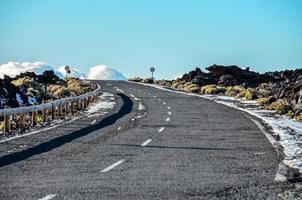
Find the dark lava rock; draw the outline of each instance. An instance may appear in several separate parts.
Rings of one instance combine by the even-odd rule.
[[[218,83],[227,86],[231,86],[245,83],[252,87],[256,87],[257,86],[261,83],[266,83],[270,82],[275,81],[273,77],[264,74],[260,74],[249,70],[249,68],[243,69],[235,65],[227,66],[217,65],[213,65],[207,68],[206,68],[209,72],[215,76],[219,76],[220,78]]]
[[[59,77],[56,75],[55,74],[53,70],[47,70],[45,71],[44,71],[42,75],[39,75],[37,76],[38,80],[36,80],[40,83],[47,84],[54,84],[58,82],[59,81],[60,81]]]
[[[16,99],[16,95],[19,90],[16,86],[11,83],[12,79],[10,77],[6,76],[4,76],[4,79],[0,79],[0,96],[1,100],[0,107],[3,108],[5,107],[3,106],[15,107],[19,107],[19,104],[17,100]]]
[[[190,72],[183,75],[179,80],[189,82],[191,82],[200,86],[212,84],[216,84],[218,81],[219,77],[212,74],[207,73],[203,72],[202,72],[200,68],[196,68],[195,70],[190,71]]]
[[[22,73],[18,75],[14,78],[15,80],[20,78],[29,77],[34,78],[32,79],[37,80],[37,76],[38,77],[35,73],[36,72],[26,72]]]

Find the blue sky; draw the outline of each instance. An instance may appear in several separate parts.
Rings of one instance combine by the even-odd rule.
[[[100,64],[106,64],[129,76],[149,76],[149,66],[155,66],[157,78],[173,78],[198,66],[204,68],[215,63],[227,65],[234,64],[244,67],[250,66],[252,70],[261,71],[291,69],[302,67],[302,1],[298,0],[167,0],[101,0],[93,1],[61,0],[0,0],[0,63],[5,63],[9,61],[44,61],[54,67],[65,65],[75,66],[83,72],[87,72],[90,67]]]

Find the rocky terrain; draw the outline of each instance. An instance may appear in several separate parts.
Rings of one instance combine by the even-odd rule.
[[[255,100],[266,109],[272,110],[276,110],[276,113],[280,114],[284,114],[301,121],[302,119],[302,93],[301,89],[302,83],[302,69],[280,71],[274,72],[259,73],[252,71],[247,68],[243,69],[234,65],[229,66],[213,65],[206,68],[208,72],[203,72],[199,67],[183,75],[182,77],[175,80],[158,80],[154,82],[160,85],[178,90],[195,93],[208,94],[215,94],[247,99],[248,100]],[[128,80],[138,82],[151,83],[150,79],[142,79],[137,77]]]
[[[48,71],[44,71],[42,75],[38,75],[33,72],[28,72],[22,73],[13,78],[6,76],[2,79],[0,79],[0,109],[7,107],[11,107],[11,108],[23,106],[29,106],[35,104],[39,104],[45,101],[62,98],[68,96],[75,96],[91,91],[96,87],[93,85],[84,81],[74,78],[61,79],[57,76],[55,74],[53,70]]]

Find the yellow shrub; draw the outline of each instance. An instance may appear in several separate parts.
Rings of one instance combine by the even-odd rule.
[[[237,95],[244,91],[246,91],[244,90],[246,89],[241,86],[228,86],[226,90],[226,91],[225,95],[228,96],[236,97]]]
[[[198,93],[200,89],[200,87],[196,84],[194,84],[190,82],[188,83],[187,83],[183,85],[183,90],[187,92],[196,93]]]
[[[0,122],[0,130],[4,130],[4,122]]]
[[[171,81],[162,80],[158,80],[156,81],[155,82],[155,83],[162,86],[171,87]]]
[[[142,82],[143,80],[143,79],[139,77],[136,77],[128,79],[129,81],[136,82]]]
[[[177,89],[179,89],[177,88],[181,85],[183,85],[187,82],[183,81],[177,81],[179,82],[176,81],[172,83],[171,87]]]
[[[279,113],[282,114],[286,114],[290,109],[290,107],[285,100],[279,99],[278,100],[274,102],[267,106],[266,105],[266,109],[271,110],[275,110]]]
[[[295,119],[298,121],[302,121],[302,114],[301,114],[297,116],[295,116]]]
[[[66,96],[69,96],[70,95],[70,91],[64,86],[62,86],[62,87],[56,90],[53,94],[53,95],[57,97],[62,98]]]
[[[247,88],[249,89],[243,89],[242,91],[238,90],[236,91],[241,91],[235,96],[239,98],[243,97],[247,99],[248,100],[252,100],[257,98],[257,96],[255,90],[251,88]]]
[[[202,86],[200,90],[200,93],[203,94],[221,94],[225,92],[226,90],[226,88],[222,86],[212,85],[205,85],[207,86]]]
[[[30,86],[34,81],[31,77],[25,76],[25,77],[17,79],[18,80],[13,80],[11,83],[15,85],[17,87],[22,86],[20,85],[25,85]]]

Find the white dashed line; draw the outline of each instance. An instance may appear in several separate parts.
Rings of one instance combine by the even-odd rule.
[[[164,105],[166,105],[166,102],[163,102]]]
[[[52,199],[58,195],[55,194],[50,194],[46,196],[38,200],[48,200]]]
[[[158,132],[162,132],[164,129],[164,127],[161,127],[158,131]]]
[[[104,173],[109,171],[116,167],[126,161],[124,160],[126,159],[121,159],[123,160],[120,160],[117,162],[102,170],[101,172]]]
[[[169,105],[168,107],[167,105],[167,109],[170,109]]]
[[[117,131],[118,129],[118,131],[122,130],[122,127],[118,127]]]
[[[160,101],[161,101],[161,98],[157,99]]]
[[[90,123],[93,124],[97,121],[95,120]]]
[[[142,148],[143,146],[147,146],[152,140],[153,139],[149,139],[147,140],[143,143],[141,144]]]
[[[154,96],[152,97],[156,98],[156,96]]]
[[[169,122],[170,120],[170,118],[167,118],[166,121]]]
[[[173,114],[169,111],[168,114],[169,115]]]

